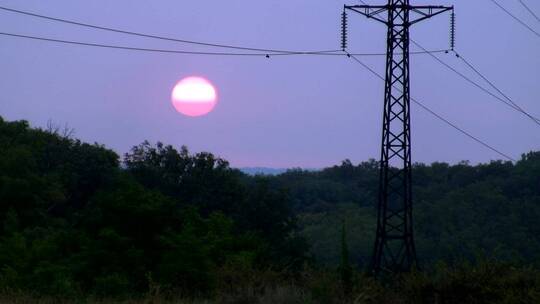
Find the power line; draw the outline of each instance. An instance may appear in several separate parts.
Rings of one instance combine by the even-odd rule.
[[[147,48],[133,47],[114,45],[103,44],[75,41],[33,36],[9,33],[4,32],[0,32],[0,35],[34,40],[51,42],[65,44],[85,46],[94,47],[135,51],[166,53],[181,54],[204,55],[234,56],[268,56],[259,52],[259,54],[253,53],[237,53],[215,52],[207,52],[189,51],[177,50],[161,49]],[[285,55],[283,54],[273,54],[276,55]],[[286,55],[292,55],[291,53]]]
[[[506,105],[519,112],[525,115],[532,120],[537,124],[540,125],[540,119],[533,116],[525,111],[511,99],[499,89],[467,61],[463,58],[462,58],[454,51],[458,58],[461,58],[469,67],[489,84],[493,88],[509,101],[507,101],[496,95],[491,92],[477,83],[442,60],[433,54],[426,52],[427,50],[421,45],[412,39],[410,39],[417,47],[421,48],[424,52],[428,54],[438,62],[455,73],[462,78],[487,94],[493,97],[502,102]],[[358,0],[364,4],[367,4],[362,0]]]
[[[536,20],[540,22],[540,19],[536,13],[526,4],[521,0],[519,0],[520,4],[533,16]]]
[[[504,93],[476,68],[462,56],[456,52],[454,51],[456,57],[460,59],[470,68],[478,75],[484,80],[494,89],[512,104],[515,108],[515,109],[528,117],[534,122],[538,125],[540,126],[540,119],[537,118],[533,116],[526,111],[517,104],[509,97]]]
[[[453,67],[438,57],[433,54],[428,54],[439,63],[447,68],[477,88],[489,95],[508,106],[513,109],[527,116],[532,119],[536,122],[540,121],[539,119],[527,113],[511,101],[510,102],[498,96],[482,86]],[[427,50],[421,45],[412,39],[410,40],[418,47],[423,50]],[[489,83],[491,83],[486,78],[485,80]],[[506,95],[506,98],[510,99]],[[501,90],[495,89],[499,91]],[[500,94],[504,96],[504,94]]]
[[[409,52],[410,55],[426,54],[431,53],[429,54],[446,53],[450,51],[449,49],[437,49],[439,50],[435,50],[415,51]],[[363,56],[386,56],[386,52],[382,53],[351,53],[348,55]],[[332,56],[330,55],[339,56],[347,56],[346,54],[340,53],[326,53],[322,54],[315,54],[318,55],[327,55]],[[401,55],[403,53],[397,52],[393,54]],[[342,52],[342,50],[339,51]],[[312,54],[307,54],[310,55]]]
[[[487,94],[491,96],[513,109],[523,114],[529,118],[538,125],[540,125],[540,119],[537,118],[528,113],[524,110],[498,88],[475,68],[467,61],[463,58],[461,58],[471,69],[481,77],[493,88],[508,100],[505,100],[491,92],[451,66],[432,53],[426,52],[427,50],[421,45],[417,42],[412,39],[411,40],[414,44],[432,57],[438,62],[455,73],[462,78]],[[364,1],[360,0],[360,2],[365,3]],[[460,58],[459,54],[457,58]]]
[[[112,32],[135,36],[182,43],[189,44],[222,48],[269,53],[303,54],[322,53],[331,53],[341,51],[339,50],[303,51],[297,51],[273,49],[257,48],[248,47],[213,43],[189,40],[155,35],[118,29],[97,25],[90,24],[76,21],[53,17],[5,7],[0,7],[0,9],[5,11],[24,15],[48,20],[89,28]]]
[[[477,83],[442,60],[433,54],[428,52],[424,47],[412,39],[410,39],[414,44],[432,57],[438,62],[452,71],[468,82],[489,95],[502,102],[506,105],[515,110],[523,114],[529,118],[538,125],[540,125],[540,119],[533,116],[524,110],[498,88],[482,74],[467,61],[454,51],[453,51],[457,56],[459,58],[464,61],[466,65],[467,65],[493,88],[503,96],[507,101],[496,95],[491,92]],[[367,4],[362,0],[358,0],[364,4]],[[499,4],[495,2],[497,5]]]
[[[55,42],[101,47],[140,51],[187,54],[208,55],[229,55],[256,56],[295,55],[326,55],[343,56],[340,50],[303,51],[299,51],[272,49],[256,48],[196,41],[155,35],[123,30],[113,28],[53,17],[15,9],[0,6],[0,10],[58,22],[79,26],[129,35],[135,36],[197,45],[240,50],[260,52],[264,52],[264,54],[238,53],[212,52],[184,51],[129,47],[99,44],[55,39],[50,38],[34,37],[23,35],[3,33],[10,36]],[[385,56],[387,53],[355,53],[356,56]],[[446,52],[446,49],[416,52],[411,52],[411,54],[423,54],[427,52],[436,53]]]
[[[292,55],[343,55],[333,53],[334,51],[318,51],[308,52],[304,51],[300,52],[294,51],[245,47],[194,41],[153,35],[116,29],[108,27],[93,25],[75,21],[47,16],[29,12],[4,7],[0,7],[2,10],[44,19],[86,27],[102,30],[149,38],[200,45],[226,48],[266,52],[269,53],[278,53],[273,55],[281,55],[285,54]],[[269,54],[236,53],[214,52],[206,52],[145,48],[110,45],[72,41],[7,33],[1,33],[2,35],[61,43],[107,48],[121,49],[135,51],[137,51],[184,54],[207,55],[232,56],[269,56]],[[480,86],[462,74],[451,68],[455,72],[487,93],[503,102],[507,103]],[[411,52],[411,54],[422,54],[426,53],[430,54],[446,52],[448,50],[441,50],[429,51],[413,41],[418,46],[422,48],[423,52]],[[385,55],[385,53],[356,53],[355,56],[380,56]],[[521,108],[510,106],[518,111],[523,112]],[[534,122],[538,122],[538,118],[533,118]],[[441,63],[446,64],[436,58]],[[530,117],[526,112],[524,114]],[[363,3],[366,2],[359,0]]]
[[[456,125],[432,110],[425,105],[420,102],[411,96],[411,100],[414,102],[426,111],[447,124],[461,133],[468,137],[472,139],[483,146],[493,151],[507,159],[512,161],[516,161],[515,159],[500,151],[466,131]],[[483,91],[504,103],[516,110],[515,105],[511,105],[504,100],[499,97],[495,95],[472,80],[449,65],[433,54],[427,53],[439,62],[469,82]],[[355,55],[350,54],[349,58],[350,57],[369,71],[377,77],[383,81],[385,81],[384,77],[354,56]],[[424,51],[426,51],[426,49],[412,39],[410,39],[415,45],[419,47]],[[359,1],[364,4],[367,5],[366,1],[360,0]]]
[[[501,5],[495,0],[489,0],[492,2],[502,10],[508,15],[519,23],[524,27],[533,33],[538,37],[540,37],[540,33],[536,31],[530,26],[525,22],[513,14],[508,10]]]
[[[160,53],[180,54],[189,55],[199,55],[222,56],[241,56],[264,57],[270,58],[272,56],[304,56],[308,55],[323,56],[346,56],[344,53],[324,53],[316,52],[312,53],[308,52],[300,53],[276,53],[272,54],[256,53],[207,52],[179,50],[151,48],[133,47],[127,46],[106,44],[85,42],[52,38],[18,34],[4,32],[0,32],[0,35],[19,38],[63,44],[102,48],[126,50],[131,51],[151,52]],[[355,53],[354,56],[385,56],[387,53]],[[431,51],[410,52],[412,54],[439,53],[447,52],[449,50],[435,50]]]
[[[12,9],[4,7],[0,7],[2,10],[26,15],[59,22],[91,28],[136,36],[198,45],[241,50],[246,50],[266,53],[239,53],[189,51],[164,49],[132,47],[106,44],[91,43],[75,41],[33,36],[1,32],[0,35],[35,40],[75,45],[135,51],[166,53],[201,55],[236,56],[267,56],[265,57],[280,55],[328,55],[341,56],[346,55],[352,58],[382,80],[385,80],[382,76],[359,60],[356,56],[377,56],[386,55],[386,53],[350,53],[344,54],[334,53],[340,50],[318,51],[297,51],[270,49],[256,48],[203,42],[173,38],[122,30],[63,19]],[[510,160],[516,161],[514,159],[499,151],[465,131],[430,109],[411,96],[411,100],[428,112],[457,130],[491,150]],[[441,50],[429,51],[420,46],[424,50],[420,52],[411,52],[411,54],[429,54],[440,60],[432,54],[446,52],[449,50]],[[476,84],[480,88],[497,98],[498,97]],[[496,4],[503,9],[496,1],[491,0]],[[451,70],[457,71],[447,65]],[[537,123],[538,119],[533,118]],[[501,93],[503,96],[508,97]]]
[[[477,137],[466,131],[434,111],[416,99],[411,96],[411,100],[418,105],[423,109],[437,118],[466,136],[470,138],[485,147],[507,159],[511,161],[516,161],[515,159],[500,151],[483,141]],[[361,65],[374,75],[383,81],[385,81],[385,78],[377,72],[353,55],[349,54],[349,57]]]

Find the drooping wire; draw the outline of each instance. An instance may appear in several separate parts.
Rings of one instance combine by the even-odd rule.
[[[485,76],[480,74],[477,69],[471,66],[470,67],[491,86],[501,94],[506,100],[496,95],[468,77],[451,66],[432,53],[426,53],[428,54],[434,59],[441,64],[474,86],[501,102],[513,109],[523,114],[532,120],[537,124],[540,124],[540,119],[531,115],[525,111],[514,102],[506,95],[500,90],[493,85]],[[451,30],[451,44],[453,41],[452,50],[454,52],[455,42],[455,30],[453,27]],[[424,47],[412,39],[410,39],[415,45],[424,51],[428,51]],[[451,25],[455,27],[455,17],[451,17]],[[367,4],[362,0],[358,0],[364,4]],[[454,10],[452,10],[452,14],[454,14]]]
[[[99,44],[64,40],[7,33],[3,33],[4,35],[39,40],[72,44],[77,44],[89,46],[95,46],[120,49],[146,51],[153,51],[165,53],[193,54],[200,55],[231,55],[262,56],[267,57],[279,55],[319,55],[342,56],[341,50],[300,51],[257,48],[246,47],[204,42],[180,39],[135,32],[122,30],[64,19],[47,16],[5,7],[0,6],[0,10],[16,13],[39,18],[80,26],[107,31],[155,39],[205,46],[242,50],[260,52],[265,54],[237,53],[214,52],[184,51],[129,47]],[[387,53],[354,53],[358,56],[383,56]],[[448,50],[433,50],[427,52],[436,53],[441,53]],[[422,54],[426,52],[411,52],[411,54]]]
[[[262,56],[269,57],[269,53],[276,53],[271,56],[278,55],[345,55],[352,58],[378,77],[384,81],[383,77],[358,59],[356,56],[387,55],[385,53],[357,54],[334,54],[340,50],[306,51],[297,51],[255,48],[195,41],[167,37],[122,30],[89,24],[63,19],[12,9],[5,7],[0,7],[1,10],[17,13],[49,20],[102,30],[125,34],[137,36],[204,46],[263,52],[266,54],[244,53],[204,52],[176,50],[156,49],[123,46],[100,44],[57,39],[24,35],[0,32],[0,35],[67,44],[78,45],[95,47],[119,49],[137,51],[184,54],[207,55],[247,56]],[[516,160],[499,151],[465,131],[455,125],[430,109],[411,96],[411,100],[436,117],[467,136],[493,151],[510,160]],[[495,4],[539,36],[539,34],[503,8],[496,1],[492,0]],[[449,51],[445,50],[428,51],[422,47],[423,52],[411,52],[411,54],[415,54],[425,53],[430,54]],[[341,44],[344,50],[346,45]]]
[[[15,9],[0,6],[0,10],[24,15],[48,20],[58,22],[89,28],[112,32],[129,35],[141,37],[182,43],[203,46],[222,48],[233,49],[247,51],[252,51],[265,53],[277,53],[296,54],[329,53],[338,52],[341,50],[328,50],[306,51],[298,51],[274,49],[258,48],[240,46],[223,44],[212,43],[175,38],[143,33],[117,29],[103,26],[90,24],[76,21],[53,17]]]
[[[454,52],[455,54],[457,58],[458,58],[462,61],[472,70],[502,96],[513,105],[515,109],[525,115],[538,125],[540,126],[540,119],[537,118],[533,116],[526,111],[516,103],[507,95],[500,89],[496,86],[484,75],[468,61],[460,54],[458,54],[455,50]]]
[[[150,52],[175,54],[194,55],[226,56],[242,56],[263,57],[270,58],[270,54],[258,53],[246,53],[214,52],[189,51],[183,50],[164,49],[150,48],[134,47],[118,45],[85,42],[52,38],[27,35],[3,32],[0,32],[0,36],[20,38],[33,40],[50,42],[62,44],[114,49],[133,51]],[[271,54],[271,56],[346,56],[344,53],[321,53],[317,52],[313,53],[306,52],[304,53],[279,53]],[[357,56],[385,56],[387,53],[353,53]],[[426,52],[433,53],[441,53],[448,52],[448,50],[434,50]],[[425,51],[420,51],[418,52],[412,52],[409,54],[425,54]]]
[[[441,59],[433,54],[427,54],[429,55],[438,62],[471,84],[477,88],[501,102],[513,109],[523,114],[532,119],[538,124],[539,119],[535,117],[528,113],[527,113],[513,103],[506,100],[498,96],[476,82],[445,62]],[[426,49],[422,45],[411,39],[411,42],[421,49]],[[500,94],[503,95],[505,94]]]
[[[412,101],[426,111],[438,119],[442,121],[451,127],[483,146],[505,158],[511,161],[515,161],[517,160],[488,144],[484,141],[475,136],[461,128],[454,123],[445,118],[439,114],[432,110],[427,106],[418,100],[410,96],[411,101]],[[358,63],[378,78],[385,82],[385,78],[380,74],[363,62],[354,55],[348,54],[348,56]]]
[[[526,4],[521,0],[519,0],[520,4],[533,16],[536,20],[540,22],[540,17]]]
[[[538,37],[540,37],[540,33],[536,31],[530,26],[525,22],[513,14],[508,10],[500,4],[495,0],[489,0],[492,2],[502,10],[509,16],[512,18],[524,27],[530,31]]]
[[[147,48],[133,47],[114,45],[84,42],[41,37],[17,34],[2,32],[0,32],[0,35],[5,36],[21,38],[34,40],[51,42],[65,44],[85,46],[102,48],[115,49],[127,50],[132,51],[153,52],[162,53],[183,54],[200,55],[208,55],[231,56],[267,56],[262,53],[237,53],[215,52],[207,52],[191,51],[175,50],[163,49]],[[286,55],[284,54],[272,54],[275,55]],[[285,54],[288,55],[293,55],[291,54]]]

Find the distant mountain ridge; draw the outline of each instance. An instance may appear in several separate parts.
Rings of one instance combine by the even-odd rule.
[[[237,168],[241,171],[246,174],[251,175],[278,175],[286,172],[288,169],[283,168],[279,168],[259,167],[243,167],[241,168]]]
[[[278,175],[286,172],[289,170],[294,170],[299,169],[309,171],[319,171],[322,169],[310,168],[280,168],[260,167],[244,167],[240,168],[237,168],[241,171],[246,174],[251,175]]]

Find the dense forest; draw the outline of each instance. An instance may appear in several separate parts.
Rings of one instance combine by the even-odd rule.
[[[121,156],[101,145],[84,143],[58,128],[36,129],[24,121],[8,122],[0,119],[0,301],[7,302],[14,299],[50,299],[51,303],[76,299],[143,299],[147,302],[186,300],[193,301],[212,300],[216,303],[534,303],[540,300],[540,152],[526,153],[517,163],[494,161],[486,164],[472,165],[465,161],[455,165],[443,163],[414,164],[415,233],[421,269],[386,281],[375,280],[366,273],[372,247],[375,221],[375,201],[378,178],[378,163],[373,160],[355,165],[346,159],[340,165],[318,171],[293,169],[275,176],[249,175],[230,167],[227,161],[208,153],[190,153],[187,148],[143,142]]]
[[[417,249],[424,265],[428,266],[440,261],[455,262],[463,259],[471,260],[479,256],[488,256],[501,260],[540,265],[540,152],[532,152],[525,155],[516,163],[499,161],[473,166],[464,161],[456,165],[450,165],[445,163],[415,164],[413,169],[415,232]],[[340,222],[345,220],[349,228],[351,251],[354,261],[359,265],[366,265],[370,256],[375,226],[375,201],[378,182],[378,163],[372,160],[355,166],[346,160],[340,165],[317,172],[307,172],[300,170],[291,170],[274,178],[273,183],[288,190],[294,211],[302,224],[301,234],[309,240],[314,254],[319,261],[332,265],[339,261],[339,244]]]

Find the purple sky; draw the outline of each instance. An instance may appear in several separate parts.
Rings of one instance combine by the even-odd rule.
[[[347,157],[355,162],[379,157],[383,83],[350,59],[339,57],[308,57],[238,58],[144,53],[73,46],[1,37],[0,115],[9,120],[27,119],[34,126],[45,126],[49,120],[75,128],[77,137],[85,141],[102,143],[122,154],[145,139],[187,146],[193,151],[209,151],[229,160],[233,166],[320,167],[336,164]],[[339,48],[340,16],[343,4],[355,4],[355,1],[251,1],[245,0],[211,1],[151,1],[117,0],[69,1],[12,0],[0,1],[0,5],[52,16],[123,29],[179,38],[258,47],[305,50]],[[540,116],[540,38],[526,30],[487,0],[466,0],[413,2],[413,4],[455,4],[457,16],[457,49],[520,105],[536,116]],[[522,115],[474,88],[440,65],[427,55],[415,55],[411,60],[412,95],[450,120],[515,158],[530,150],[540,150],[540,128]],[[473,162],[486,162],[499,156],[460,134],[413,104],[413,161],[425,162],[469,160]],[[195,50],[189,46],[92,30],[40,20],[1,11],[0,25],[3,32],[142,47]],[[217,108],[207,116],[194,119],[177,114],[170,102],[170,92],[178,80],[189,75],[205,76],[216,85],[220,98]],[[385,26],[350,13],[349,48],[357,52],[380,52],[385,50]],[[448,47],[449,16],[443,15],[413,27],[412,37],[430,50]],[[500,0],[502,4],[540,31],[540,24],[519,5],[518,1]],[[481,81],[454,56],[440,54],[443,59],[476,80]],[[382,73],[384,68],[384,57],[360,58]],[[532,9],[540,14],[540,2],[528,0]]]

